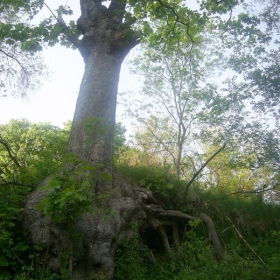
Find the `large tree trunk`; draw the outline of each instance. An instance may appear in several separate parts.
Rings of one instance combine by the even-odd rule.
[[[93,211],[89,213],[85,213],[82,218],[72,225],[70,230],[66,222],[59,224],[54,224],[40,211],[35,210],[37,205],[47,194],[45,191],[33,191],[27,198],[26,204],[23,215],[23,226],[30,234],[31,239],[34,244],[40,244],[44,249],[41,257],[45,267],[53,270],[59,272],[63,269],[69,268],[73,280],[100,279],[112,279],[114,271],[114,255],[117,248],[125,239],[130,237],[135,233],[133,228],[129,226],[129,222],[133,221],[137,224],[141,224],[141,220],[144,220],[146,216],[141,209],[141,201],[137,191],[119,176],[114,177],[116,187],[111,192],[107,192],[106,196],[100,198],[96,204],[92,206]],[[43,186],[49,182],[47,180],[41,184]],[[70,256],[69,260],[65,259],[66,255]],[[76,236],[73,241],[70,236]]]
[[[69,149],[79,160],[84,160],[88,165],[102,164],[103,167],[112,171],[113,167],[112,160],[112,149],[119,77],[122,62],[127,54],[138,43],[138,36],[131,28],[130,24],[123,22],[123,18],[126,0],[113,0],[108,8],[102,6],[100,0],[81,0],[81,10],[82,14],[78,22],[78,27],[83,34],[83,39],[75,42],[85,62],[85,70],[80,89],[70,136]],[[113,255],[118,245],[134,231],[128,226],[130,221],[134,220],[138,223],[138,215],[141,211],[140,202],[140,197],[131,185],[126,183],[116,171],[114,177],[114,187],[112,182],[104,181],[95,187],[98,193],[98,202],[93,207],[93,213],[87,213],[76,223],[71,226],[71,230],[77,233],[80,238],[73,244],[69,237],[69,228],[64,225],[55,225],[41,212],[36,210],[36,205],[49,193],[41,191],[35,191],[28,196],[23,217],[23,225],[29,232],[34,243],[43,245],[46,250],[45,264],[58,272],[62,267],[63,254],[72,253],[70,268],[73,279],[111,279],[114,271]]]
[[[127,54],[137,43],[137,34],[133,31],[128,23],[122,23],[126,0],[111,1],[111,5],[107,8],[101,5],[101,1],[81,0],[81,8],[82,14],[78,22],[78,26],[84,35],[78,47],[85,61],[85,70],[81,85],[70,136],[69,151],[74,153],[79,159],[83,159],[90,163],[102,163],[106,165],[111,164],[112,156],[112,144],[114,131],[119,75],[123,60]]]
[[[81,219],[67,228],[67,224],[54,224],[40,211],[35,210],[37,205],[48,193],[44,191],[34,191],[27,198],[23,218],[23,226],[30,234],[32,241],[36,244],[41,244],[45,250],[43,259],[46,265],[59,272],[63,267],[63,255],[71,253],[69,268],[73,279],[111,279],[114,272],[114,253],[119,244],[126,238],[135,232],[129,225],[132,220],[140,226],[146,226],[158,227],[164,233],[164,224],[169,224],[168,219],[184,221],[196,218],[180,212],[164,211],[160,208],[146,205],[157,202],[147,190],[141,190],[126,182],[116,170],[113,177],[113,183],[106,181],[96,187],[97,202],[92,206],[93,212],[85,213]],[[84,35],[82,40],[75,42],[85,61],[85,70],[76,107],[70,138],[69,151],[75,154],[77,158],[83,160],[90,165],[101,164],[105,169],[113,171],[112,156],[112,145],[115,122],[115,116],[119,75],[123,60],[127,54],[137,43],[137,34],[131,30],[130,25],[122,22],[126,0],[112,0],[109,8],[102,6],[100,0],[81,0],[81,8],[82,14],[78,22],[78,26]],[[174,226],[174,236],[178,247],[180,243],[178,237],[176,226]],[[74,235],[79,237],[74,241],[69,237]]]
[[[109,54],[101,48],[93,48],[86,62],[84,76],[81,84],[79,96],[77,102],[72,128],[70,136],[69,151],[74,153],[78,158],[83,159],[90,163],[102,162],[103,163],[110,163],[112,156],[112,145],[114,130],[118,83],[122,59],[116,55]]]

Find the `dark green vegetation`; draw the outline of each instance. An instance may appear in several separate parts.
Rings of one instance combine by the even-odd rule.
[[[256,275],[269,279],[276,279],[280,272],[279,262],[280,258],[279,248],[280,244],[280,206],[265,199],[265,193],[241,193],[229,196],[234,193],[233,178],[225,176],[226,172],[220,167],[215,171],[224,176],[224,183],[208,188],[201,182],[190,188],[186,196],[185,191],[187,181],[176,179],[176,173],[172,173],[166,167],[122,164],[127,155],[117,152],[114,159],[122,174],[129,180],[153,191],[154,195],[166,209],[174,209],[189,213],[195,212],[198,208],[204,212],[210,213],[215,222],[217,230],[225,248],[226,254],[224,260],[219,262],[215,258],[215,253],[207,240],[207,231],[199,220],[191,221],[181,228],[182,248],[180,252],[175,250],[169,226],[166,231],[171,247],[171,254],[166,254],[156,229],[143,230],[124,241],[115,254],[116,268],[114,279],[254,279]],[[33,124],[24,120],[13,120],[9,124],[1,126],[0,166],[1,170],[1,182],[0,197],[1,201],[0,222],[1,227],[0,254],[0,279],[69,279],[69,260],[72,255],[64,255],[64,269],[59,273],[54,273],[46,267],[44,258],[39,257],[41,248],[31,243],[21,226],[19,221],[25,196],[50,174],[58,174],[48,186],[48,188],[55,188],[54,196],[50,196],[47,201],[42,201],[43,209],[56,223],[66,221],[70,223],[86,211],[94,199],[89,197],[90,182],[85,183],[83,188],[76,178],[85,174],[72,174],[62,177],[63,168],[61,159],[65,157],[70,126],[69,124],[62,129],[46,124]],[[118,124],[115,149],[141,155],[141,151],[124,146],[124,128]],[[242,183],[250,190],[255,181],[245,176]],[[215,167],[220,165],[227,153],[215,159]],[[235,172],[245,173],[244,167],[235,167]],[[79,172],[86,172],[88,167],[84,166]],[[59,178],[68,178],[68,182],[62,182]],[[130,228],[136,228],[136,224],[131,223]],[[96,170],[91,170],[90,174],[96,174]],[[79,236],[72,236],[74,242]],[[68,158],[68,162],[73,162],[73,158]]]
[[[71,8],[61,6],[52,11],[44,0],[0,1],[0,84],[1,94],[14,94],[11,84],[17,76],[24,79],[17,84],[27,90],[42,67],[36,56],[45,46],[59,44],[78,50],[84,60],[85,68],[72,125],[61,129],[46,125],[34,125],[24,121],[14,121],[0,129],[1,158],[1,278],[6,279],[142,279],[186,279],[255,279],[256,275],[270,279],[277,278],[279,271],[279,252],[275,250],[279,244],[279,131],[279,1],[271,0],[261,3],[250,0],[198,0],[195,4],[178,0],[80,0],[81,16],[75,21],[63,21],[72,14]],[[130,92],[128,114],[140,124],[131,144],[125,146],[124,127],[115,123],[119,75],[125,56],[141,41],[141,53],[133,64],[133,70],[144,78],[139,103]],[[49,11],[50,17],[34,23],[33,19],[43,8]]]

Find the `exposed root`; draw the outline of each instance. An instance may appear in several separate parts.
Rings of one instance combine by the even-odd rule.
[[[181,252],[181,243],[178,230],[178,224],[186,224],[190,220],[195,220],[200,219],[206,226],[208,231],[208,235],[209,241],[212,245],[215,251],[216,257],[218,260],[222,260],[224,256],[224,251],[214,225],[213,220],[209,216],[204,213],[199,212],[194,216],[184,213],[180,211],[172,210],[164,210],[160,205],[150,204],[146,203],[149,201],[156,201],[149,190],[142,189],[138,189],[138,192],[142,193],[143,208],[149,218],[147,220],[153,228],[157,228],[161,237],[165,251],[165,252],[170,253],[171,251],[169,243],[164,226],[165,225],[172,226],[172,235],[177,252]]]
[[[215,228],[213,220],[207,215],[204,213],[199,213],[199,218],[203,221],[206,226],[208,230],[208,235],[210,243],[213,245],[215,251],[216,257],[218,260],[222,260],[224,256],[224,251],[217,233]]]
[[[223,249],[221,245],[216,231],[212,219],[204,213],[199,213],[195,216],[184,213],[180,211],[163,209],[149,190],[137,188],[124,180],[121,175],[116,174],[114,177],[114,187],[111,192],[107,192],[100,200],[91,213],[85,213],[83,217],[73,225],[73,230],[80,236],[79,240],[70,246],[69,231],[62,225],[54,224],[41,212],[36,210],[36,205],[48,194],[44,192],[36,190],[27,197],[23,219],[23,226],[29,233],[34,243],[42,245],[47,253],[46,259],[46,266],[56,271],[60,271],[63,266],[62,258],[65,253],[71,253],[70,264],[69,270],[72,271],[72,280],[81,279],[112,279],[114,272],[114,254],[119,245],[127,238],[135,234],[135,228],[129,226],[131,222],[137,223],[139,230],[151,228],[155,229],[158,233],[162,241],[165,252],[171,254],[171,242],[173,243],[178,253],[180,253],[182,248],[179,230],[183,227],[191,220],[201,219],[207,226],[209,238],[215,250],[218,259],[223,258]]]

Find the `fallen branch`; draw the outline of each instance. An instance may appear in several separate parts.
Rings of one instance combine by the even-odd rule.
[[[233,223],[229,218],[229,217],[226,216],[227,220],[231,223],[232,226],[235,230],[238,235],[241,239],[248,247],[255,255],[268,270],[267,264],[263,261],[263,260],[256,252],[249,244],[244,238]]]

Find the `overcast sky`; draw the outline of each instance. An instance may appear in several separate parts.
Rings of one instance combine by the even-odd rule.
[[[28,94],[28,97],[24,99],[19,98],[0,98],[0,124],[7,123],[11,119],[26,118],[33,122],[50,122],[54,125],[61,125],[68,120],[72,120],[80,84],[84,69],[84,63],[81,56],[77,50],[72,50],[58,45],[52,48],[49,48],[43,51],[43,55],[45,63],[49,70],[50,74],[48,79],[42,78],[43,85],[37,90]],[[128,65],[125,62],[122,67],[119,88],[120,92],[135,89],[139,86],[138,79],[135,75],[130,74]],[[80,13],[79,4],[80,1],[74,0],[47,0],[46,3],[54,10],[60,5],[68,4],[74,11],[73,19],[77,19]],[[41,18],[50,16],[50,12],[45,8],[40,15]],[[137,51],[132,50],[127,59],[134,57]],[[118,115],[121,115],[121,106],[118,107]]]

